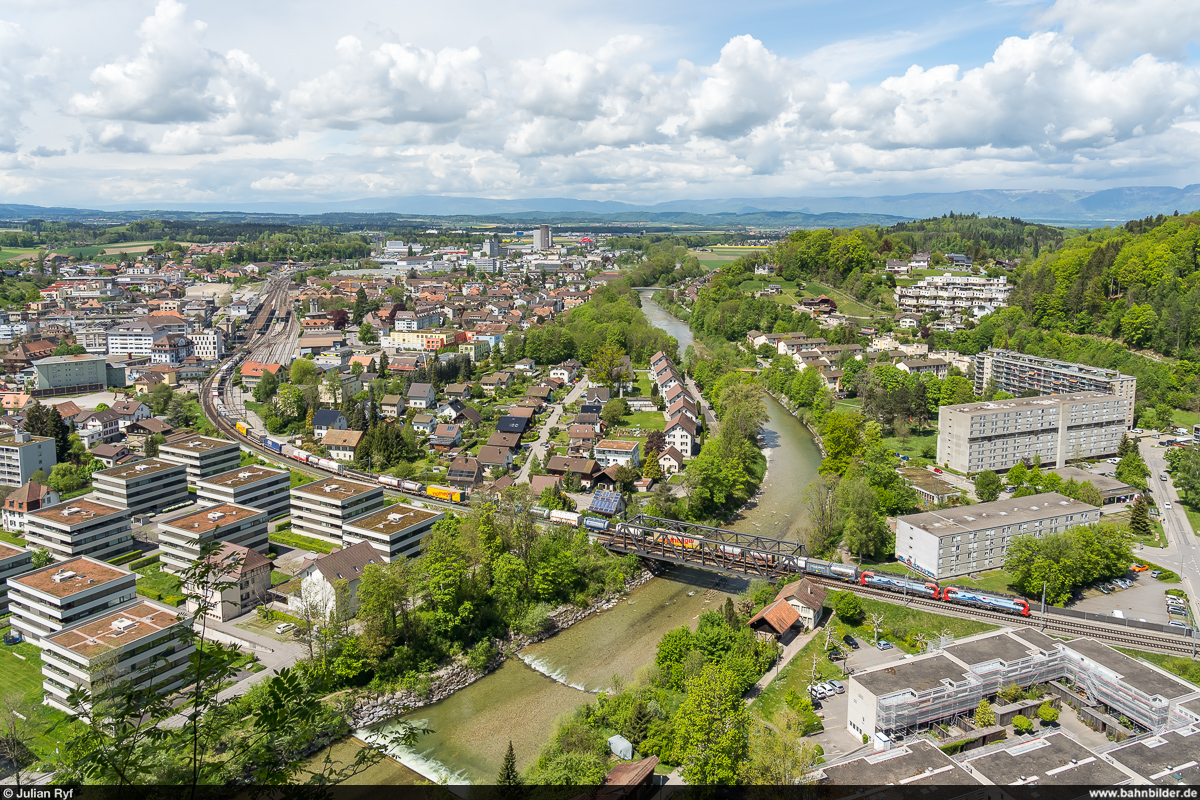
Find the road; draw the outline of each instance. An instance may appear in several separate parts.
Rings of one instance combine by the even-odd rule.
[[[544,456],[548,445],[550,429],[558,424],[566,407],[579,398],[587,389],[590,384],[587,378],[581,378],[567,395],[553,406],[552,412],[542,427],[538,438],[531,446],[531,452],[515,482],[528,482],[532,464],[535,458],[540,459]]]
[[[1156,446],[1156,440],[1143,437],[1139,443],[1140,451],[1151,472],[1149,479],[1151,494],[1156,500],[1167,536],[1168,544],[1167,549],[1156,554],[1157,563],[1167,566],[1180,575],[1182,588],[1186,591],[1191,609],[1193,621],[1200,621],[1200,603],[1197,596],[1197,590],[1200,586],[1200,546],[1172,481],[1161,482],[1159,475],[1166,474],[1165,448]],[[1164,507],[1164,502],[1171,502],[1171,510]]]

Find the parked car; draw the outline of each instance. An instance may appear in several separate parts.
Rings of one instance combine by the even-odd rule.
[[[847,634],[843,638],[843,640],[847,646],[848,646],[853,650],[859,650],[859,645],[855,639],[851,636]]]
[[[837,694],[845,693],[845,687],[840,681],[836,680],[832,680],[828,683],[832,684]]]
[[[933,470],[934,473],[939,474],[943,474],[943,470],[940,468],[935,467]]]
[[[275,628],[275,634],[283,634],[295,629],[295,624],[290,622],[285,622],[278,624]]]
[[[1190,630],[1189,626],[1188,626],[1182,622],[1174,620],[1170,620],[1168,624],[1171,626],[1180,628]]]
[[[895,646],[889,642],[885,640],[880,640],[876,645],[879,650],[884,651],[891,649]]]
[[[1131,565],[1131,569],[1134,573],[1147,571],[1149,569],[1148,565],[1135,563]]]
[[[1160,473],[1160,480],[1164,482],[1168,481],[1168,476],[1166,473],[1162,473],[1161,475]]]
[[[1151,578],[1152,577],[1156,578],[1162,574],[1162,570],[1154,570],[1150,571]]]

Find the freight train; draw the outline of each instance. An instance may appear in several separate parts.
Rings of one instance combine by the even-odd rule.
[[[899,574],[873,571],[855,566],[800,556],[782,556],[755,550],[750,550],[675,533],[661,532],[633,529],[633,533],[643,539],[650,538],[658,543],[687,551],[707,550],[718,562],[736,560],[743,563],[751,562],[761,567],[772,569],[781,566],[791,572],[816,575],[865,587],[937,600],[958,605],[965,605],[1027,617],[1031,615],[1028,601],[1018,597],[950,585],[943,586],[930,579],[914,579]]]

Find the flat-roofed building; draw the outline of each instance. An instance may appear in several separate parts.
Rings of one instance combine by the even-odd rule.
[[[31,548],[43,547],[58,561],[80,556],[86,556],[106,560],[130,550],[133,544],[129,509],[116,507],[94,501],[91,494],[29,513],[26,518],[26,541]]]
[[[242,546],[264,554],[268,548],[267,512],[261,510],[232,504],[222,504],[204,508],[173,520],[159,523],[162,569],[175,574],[183,573],[200,557],[203,544],[215,540]]]
[[[991,383],[998,389],[1018,397],[1029,390],[1042,395],[1067,394],[1083,392],[1100,392],[1126,398],[1128,402],[1125,426],[1132,427],[1137,378],[1114,370],[1035,356],[997,348],[991,348],[975,355],[975,394],[983,395]]]
[[[37,387],[34,391],[34,397],[46,397],[103,391],[107,384],[107,358],[102,355],[85,354],[87,355],[53,356],[31,362],[36,374]]]
[[[68,700],[69,693],[76,689],[93,690],[96,680],[129,682],[138,687],[152,686],[161,695],[182,687],[190,656],[196,648],[184,635],[191,625],[191,618],[181,616],[175,608],[145,600],[136,603],[45,637],[41,642],[44,703],[70,714],[88,715],[91,711],[90,705],[75,709]]]
[[[291,512],[292,530],[298,534],[311,536],[339,543],[343,542],[343,525],[345,521],[373,512],[383,507],[384,494],[382,486],[362,483],[338,477],[332,477],[291,489]]]
[[[1177,730],[1169,731],[1150,737],[1142,737],[1106,752],[1105,757],[1113,763],[1137,775],[1150,784],[1175,787],[1200,785],[1200,741],[1195,737],[1200,736],[1200,729],[1194,725]]]
[[[1056,493],[1044,493],[1022,497],[906,515],[897,519],[895,552],[898,559],[922,574],[936,579],[1002,568],[1009,543],[1017,536],[1031,534],[1039,536],[1063,531],[1076,526],[1100,522],[1100,509]]]
[[[187,471],[184,465],[154,458],[114,467],[93,473],[92,479],[95,499],[106,504],[129,509],[132,514],[156,513],[189,501]]]
[[[5,543],[0,543],[0,613],[5,613],[8,608],[8,592],[7,579],[20,575],[32,569],[32,552],[28,549]]]
[[[981,402],[940,407],[937,463],[961,473],[972,474],[988,470],[1003,472],[1021,461],[1038,457],[1043,465],[1062,468],[1069,460],[1114,455],[1126,428],[1132,402],[1129,398],[1095,392]]]
[[[35,472],[42,469],[48,476],[57,463],[54,438],[35,436],[23,431],[15,431],[0,437],[0,484],[19,487],[27,483]]]
[[[986,797],[981,781],[957,763],[930,741],[918,740],[899,747],[819,767],[810,775],[820,785],[833,785],[849,787],[869,787],[910,786],[914,793],[920,794],[939,787],[980,785],[979,798]],[[975,797],[967,792],[947,796],[958,798]]]
[[[604,439],[596,443],[594,447],[595,459],[602,467],[608,467],[614,465],[627,465],[634,469],[640,466],[640,455],[639,442],[634,440]]]
[[[196,481],[197,501],[203,505],[218,505],[228,503],[260,509],[266,512],[269,519],[287,513],[290,505],[290,471],[254,465],[237,468]]]
[[[1135,487],[1108,476],[1073,467],[1064,467],[1051,470],[1062,479],[1064,483],[1073,480],[1079,483],[1090,482],[1099,492],[1105,505],[1124,502],[1133,500],[1139,492]]]
[[[187,469],[188,481],[190,485],[202,479],[236,468],[240,462],[240,446],[234,442],[202,436],[194,436],[163,444],[159,448],[159,459],[173,463],[184,465]]]
[[[406,505],[395,504],[350,520],[343,524],[343,540],[348,546],[363,541],[368,542],[389,562],[400,556],[414,558],[421,553],[423,539],[436,523],[445,518],[445,514],[411,507]]]
[[[133,572],[87,557],[81,557],[8,578],[8,595],[12,628],[36,645],[45,637],[136,599],[136,576]]]
[[[1034,784],[1038,787],[1063,786],[1114,786],[1134,781],[1135,776],[1109,763],[1062,732],[1051,732],[1032,739],[1021,739],[1001,749],[989,748],[986,754],[972,758],[968,757],[963,762],[971,771],[997,786],[1019,786]]]

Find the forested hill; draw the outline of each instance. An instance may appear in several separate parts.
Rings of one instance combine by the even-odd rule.
[[[1196,251],[1200,234],[1200,211],[1188,215],[1150,218],[1113,229],[1096,229],[1065,241],[1059,249],[1022,265],[1016,272],[1017,287],[1010,299],[1010,304],[1021,309],[1029,323],[1044,330],[1095,334],[1119,340],[1131,347],[1144,348],[1192,362],[1200,362],[1200,257]]]
[[[981,217],[975,214],[952,214],[945,216],[897,224],[880,231],[882,248],[906,254],[920,251],[964,254],[979,262],[992,258],[1012,259],[1023,256],[1037,257],[1044,248],[1055,249],[1062,245],[1066,237],[1076,235],[1078,231],[1066,231],[1046,225],[1029,223],[1017,218]]]

